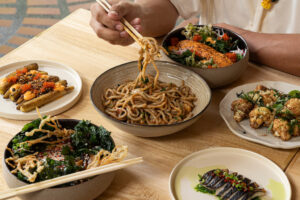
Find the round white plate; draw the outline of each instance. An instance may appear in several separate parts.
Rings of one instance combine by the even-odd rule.
[[[47,61],[37,60],[27,60],[29,61],[24,61],[13,63],[0,67],[0,79],[19,68],[21,68],[26,65],[32,63],[38,63],[39,67],[39,70],[46,71],[50,75],[56,75],[62,80],[67,80],[69,86],[74,86],[74,90],[66,95],[50,103],[43,106],[39,109],[41,115],[55,115],[60,113],[68,109],[76,103],[80,97],[82,88],[82,82],[80,77],[76,71],[69,67],[59,63]],[[0,117],[11,119],[20,120],[32,120],[38,118],[37,112],[34,110],[28,113],[24,113],[16,109],[15,103],[10,100],[6,99],[5,100],[1,94],[0,101]]]
[[[199,183],[198,174],[202,175],[208,171],[217,168],[227,168],[231,171],[237,172],[245,177],[249,178],[257,183],[267,191],[266,195],[262,200],[291,200],[291,186],[285,174],[278,166],[268,159],[256,153],[242,149],[226,147],[220,147],[218,148],[210,148],[196,152],[188,156],[178,163],[172,171],[169,180],[169,186],[170,194],[173,200],[218,200],[215,196],[198,192],[194,190],[195,186]]]
[[[300,86],[298,86],[282,82],[265,81],[259,82],[248,84],[243,85],[235,88],[228,92],[221,102],[220,101],[219,110],[220,114],[224,120],[231,131],[236,135],[247,140],[265,145],[271,147],[275,148],[290,149],[300,147],[300,137],[294,137],[288,141],[283,141],[279,138],[274,136],[270,133],[267,133],[267,127],[263,127],[258,129],[254,129],[250,127],[249,119],[246,119],[239,123],[236,122],[233,118],[233,113],[231,110],[231,103],[237,99],[236,93],[240,93],[242,91],[247,92],[255,89],[255,87],[259,84],[263,85],[267,87],[276,89],[282,92],[287,93],[293,90],[300,90]]]

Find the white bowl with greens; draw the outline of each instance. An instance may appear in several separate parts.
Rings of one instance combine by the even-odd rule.
[[[248,47],[246,41],[238,34],[226,29],[215,26],[194,25],[190,24],[183,28],[176,29],[168,34],[163,41],[163,47],[168,51],[168,55],[163,53],[165,59],[182,65],[194,71],[203,77],[207,82],[211,88],[221,87],[230,84],[239,78],[246,69],[248,65],[249,55]]]

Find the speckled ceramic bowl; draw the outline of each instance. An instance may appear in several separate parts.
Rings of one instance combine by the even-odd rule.
[[[120,129],[134,135],[142,137],[156,137],[171,134],[179,131],[189,126],[198,120],[209,104],[211,99],[211,92],[209,87],[205,81],[195,72],[173,63],[162,61],[155,61],[158,67],[160,72],[159,80],[169,83],[174,83],[177,85],[181,85],[183,79],[186,85],[190,87],[197,98],[197,102],[194,102],[196,106],[193,110],[193,117],[182,122],[168,125],[142,125],[130,124],[113,118],[104,112],[104,108],[102,100],[102,96],[107,88],[111,88],[119,84],[129,80],[135,80],[138,74],[138,67],[137,61],[134,61],[117,66],[108,70],[99,76],[92,85],[90,92],[90,98],[96,109],[99,113],[110,121],[114,125]],[[152,65],[147,66],[147,73],[155,76],[156,73]]]
[[[249,51],[248,46],[245,40],[241,36],[234,32],[227,29],[221,28],[216,26],[212,26],[214,30],[222,30],[235,40],[238,39],[238,47],[245,50],[245,55],[242,59],[235,63],[229,66],[221,68],[204,69],[200,68],[183,65],[173,60],[167,55],[163,51],[163,59],[172,62],[176,63],[194,71],[204,78],[210,87],[213,88],[221,87],[229,84],[237,80],[243,73],[246,69],[248,65],[249,55]],[[179,40],[185,39],[185,36],[180,33],[185,29],[184,28],[178,28],[169,33],[163,40],[163,47],[167,48],[170,44],[170,38],[175,37],[179,38]],[[196,25],[199,26],[204,26],[202,25]]]
[[[61,187],[50,188],[35,192],[24,195],[18,196],[22,199],[27,200],[85,200],[90,200],[94,199],[106,190],[113,180],[114,176],[115,176],[115,172],[110,172],[96,176],[84,182],[73,186]],[[5,160],[9,155],[8,151],[4,151],[4,159],[2,159],[2,167],[3,175],[5,179],[8,186],[12,188],[23,186],[29,184],[20,180],[14,175],[11,173],[9,168],[5,162]],[[80,120],[66,119],[60,119],[59,121],[63,127],[68,128],[73,128]],[[9,142],[8,146],[11,144]]]

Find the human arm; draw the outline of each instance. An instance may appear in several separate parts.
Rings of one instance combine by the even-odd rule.
[[[300,34],[275,34],[259,33],[246,30],[233,26],[226,24],[216,24],[216,26],[220,26],[231,30],[241,35],[247,42],[249,47],[250,53],[250,59],[251,61],[266,65],[281,71],[283,71],[300,77]]]
[[[90,24],[98,36],[103,39],[108,41],[113,44],[126,45],[131,44],[133,41],[125,31],[120,21],[121,18],[123,17],[129,21],[135,28],[145,36],[157,37],[167,33],[173,28],[178,17],[177,10],[169,0],[137,0],[134,2],[127,1],[111,0],[110,3],[112,7],[108,15],[101,6],[96,3],[91,6],[91,10],[92,16]]]

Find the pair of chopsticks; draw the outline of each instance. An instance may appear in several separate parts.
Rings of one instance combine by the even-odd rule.
[[[143,47],[143,44],[139,41],[144,38],[143,37],[133,26],[132,28],[132,26],[126,19],[122,18],[121,21],[122,25],[123,25],[125,30],[139,45]],[[97,3],[101,5],[104,10],[108,13],[110,11],[111,7],[111,5],[105,0],[96,0]]]
[[[0,192],[0,199],[5,199],[10,198],[16,196],[38,191],[44,189],[55,186],[74,181],[83,179],[97,175],[110,172],[124,168],[129,166],[135,164],[141,163],[143,160],[142,156],[137,158],[135,158],[122,161],[115,163],[110,164],[78,172],[63,176],[48,180],[16,188],[12,188],[2,192]]]

